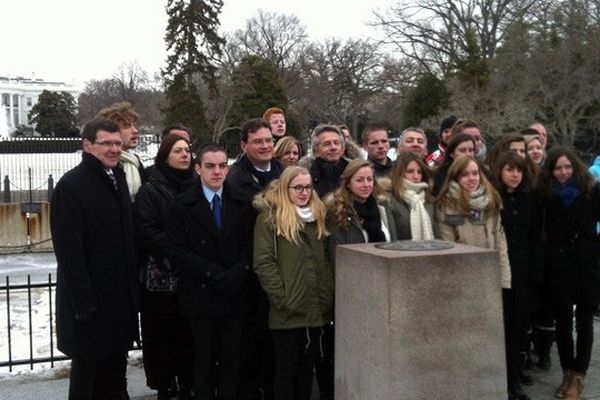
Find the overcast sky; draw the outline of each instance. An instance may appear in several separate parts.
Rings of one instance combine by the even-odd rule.
[[[149,73],[157,72],[164,64],[166,56],[164,41],[166,23],[165,0],[15,0],[2,2],[0,17],[0,26],[2,33],[0,40],[0,75],[34,77],[49,80],[60,80],[81,85],[87,80],[107,78],[124,62],[136,61]],[[384,9],[393,4],[393,0],[350,1],[346,0],[225,0],[221,18],[221,32],[232,32],[243,27],[245,21],[256,14],[259,8],[269,11],[296,15],[305,26],[311,39],[320,40],[331,37],[346,38],[362,38],[376,35],[375,31],[366,25],[372,18],[371,9]]]

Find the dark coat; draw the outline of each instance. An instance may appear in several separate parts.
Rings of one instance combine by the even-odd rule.
[[[62,177],[54,190],[51,203],[51,231],[57,262],[57,348],[68,356],[85,359],[101,359],[130,349],[134,340],[138,339],[138,283],[135,263],[134,236],[130,198],[124,172],[119,168],[113,168],[119,191],[118,195],[100,161],[92,155],[84,153],[82,162]]]
[[[335,164],[316,157],[313,155],[309,155],[304,157],[299,161],[299,165],[308,169],[311,176],[314,189],[321,198],[334,191],[340,186],[341,176],[344,170],[351,160],[347,159],[343,157]]]
[[[139,263],[142,279],[142,286],[150,290],[165,291],[171,286],[176,285],[177,275],[177,267],[166,258],[166,250],[176,245],[168,230],[168,226],[173,223],[172,209],[175,203],[175,197],[190,187],[197,177],[193,170],[188,171],[190,175],[188,180],[176,180],[173,176],[166,177],[160,168],[152,167],[148,182],[137,192],[134,208],[134,216]],[[176,313],[175,300],[173,306],[169,307],[169,302],[154,303],[154,307],[158,306],[161,309],[153,311]],[[148,270],[148,262],[151,256],[156,266],[153,271]],[[161,298],[166,298],[164,294]]]
[[[510,193],[502,188],[501,193],[503,205],[501,212],[501,220],[505,232],[511,271],[511,287],[515,301],[515,311],[522,315],[534,313],[539,304],[539,292],[543,279],[544,258],[540,217],[535,196],[531,193],[526,193],[521,190]]]
[[[236,196],[244,198],[248,204],[251,204],[257,194],[265,189],[265,186],[261,185],[257,177],[253,175],[252,169],[248,167],[249,163],[243,160],[247,157],[243,154],[231,167],[226,179],[232,192],[236,194]],[[279,175],[284,169],[281,163],[276,159],[271,159],[271,168],[275,171],[279,171]]]
[[[215,316],[250,312],[256,292],[252,288],[258,284],[256,277],[252,270],[252,232],[254,228],[255,213],[250,204],[241,195],[232,192],[228,184],[224,185],[222,204],[222,229],[217,228],[210,206],[204,194],[199,178],[192,187],[176,198],[176,206],[174,210],[174,219],[171,229],[177,244],[167,252],[167,257],[179,268],[178,297],[179,311],[186,316]]]
[[[546,240],[546,288],[555,305],[583,304],[590,305],[600,304],[600,267],[598,261],[598,256],[600,247],[595,225],[600,219],[600,187],[596,185],[593,189],[590,198],[581,194],[569,208],[565,207],[561,199],[556,194],[545,200],[542,218]]]

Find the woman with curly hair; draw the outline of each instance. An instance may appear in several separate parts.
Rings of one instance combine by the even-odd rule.
[[[500,213],[501,205],[501,197],[485,176],[478,161],[473,156],[460,156],[452,163],[441,191],[436,201],[436,219],[439,225],[441,239],[473,246],[487,248],[498,251],[500,256],[501,288],[511,288],[511,276],[505,236],[502,226]]]
[[[570,149],[559,146],[550,150],[544,163],[539,177],[537,189],[542,201],[543,228],[546,240],[545,291],[553,309],[556,320],[556,340],[560,362],[563,372],[563,380],[554,394],[558,398],[579,399],[582,393],[584,379],[591,361],[593,338],[593,315],[600,301],[600,267],[598,260],[599,245],[596,225],[600,218],[600,188],[591,175]],[[573,336],[573,317],[575,317],[576,340]]]
[[[413,153],[406,152],[399,155],[392,170],[389,178],[381,178],[379,181],[382,187],[386,188],[390,194],[390,200],[385,205],[386,210],[392,217],[390,221],[394,226],[398,240],[432,240],[437,233],[437,226],[434,222],[434,206],[429,184],[430,176],[430,171],[421,158]]]
[[[333,318],[334,290],[333,271],[326,255],[325,239],[327,235],[325,206],[313,189],[312,180],[308,170],[302,167],[292,166],[285,169],[280,178],[272,182],[264,193],[257,196],[254,203],[260,212],[255,225],[254,248],[254,270],[269,300],[269,327],[271,331],[276,357],[276,367],[274,387],[276,400],[310,400],[313,375],[313,365],[321,345],[324,326],[330,324]]]

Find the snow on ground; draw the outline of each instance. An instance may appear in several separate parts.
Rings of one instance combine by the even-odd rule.
[[[0,158],[0,176],[3,181],[5,176],[9,177],[11,191],[26,190],[30,189],[29,178],[29,169],[31,169],[31,189],[36,190],[42,190],[47,189],[47,182],[50,174],[52,176],[55,184],[68,171],[80,163],[82,150],[70,153],[34,153],[12,154],[3,154]],[[150,143],[146,144],[142,144],[135,151],[139,156],[145,166],[152,165],[159,146],[159,143]]]

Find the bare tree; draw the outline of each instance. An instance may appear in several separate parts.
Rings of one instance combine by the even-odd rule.
[[[384,43],[394,45],[400,53],[416,61],[430,73],[447,74],[452,71],[461,60],[473,52],[473,38],[482,61],[493,59],[497,48],[501,42],[508,26],[528,12],[540,0],[457,0],[453,1],[427,0],[404,1],[400,0],[386,12],[374,12],[375,25],[382,28],[385,34]]]
[[[275,65],[280,76],[284,79],[285,71],[298,67],[303,49],[307,46],[307,36],[306,29],[295,15],[280,14],[259,9],[258,14],[246,21],[245,28],[236,32],[235,37],[238,42],[246,53],[257,55],[270,59]]]

